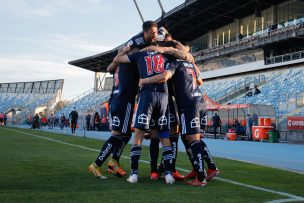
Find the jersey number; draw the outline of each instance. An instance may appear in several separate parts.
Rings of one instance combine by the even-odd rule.
[[[187,68],[187,74],[188,74],[192,75],[193,83],[193,89],[196,89],[197,87],[197,81],[196,74],[194,69]]]
[[[153,72],[156,73],[162,73],[164,70],[164,59],[162,55],[156,55],[152,56],[146,56],[145,58],[147,70],[147,74],[152,76]]]

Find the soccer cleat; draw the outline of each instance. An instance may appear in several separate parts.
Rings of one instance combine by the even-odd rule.
[[[152,172],[150,177],[152,181],[153,180],[155,180],[153,181],[158,180],[159,176],[160,175],[156,172]]]
[[[98,166],[94,163],[93,163],[89,165],[88,168],[89,173],[92,173],[96,178],[105,179],[108,177],[103,176],[100,170],[101,170],[101,167]]]
[[[138,179],[138,175],[136,174],[132,174],[132,176],[131,174],[127,180],[129,183],[137,183]]]
[[[116,175],[120,177],[125,176],[127,173],[121,168],[117,162],[109,161],[108,164],[108,172]]]
[[[206,185],[207,183],[207,181],[206,180],[200,181],[198,179],[194,179],[194,180],[186,182],[187,185],[196,186],[201,186],[202,187]]]
[[[166,176],[165,174],[165,178],[166,184],[172,184],[176,181],[175,180],[171,174],[167,174]]]
[[[208,181],[214,178],[214,177],[219,176],[217,175],[221,172],[217,169],[213,170],[212,169],[208,169],[207,176],[206,180]]]
[[[191,179],[196,178],[197,175],[195,171],[193,169],[191,172],[184,176],[184,179]]]
[[[177,171],[173,172],[172,174],[175,180],[184,180],[185,177],[182,175]]]

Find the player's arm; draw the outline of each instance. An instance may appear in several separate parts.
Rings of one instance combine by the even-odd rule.
[[[109,66],[107,67],[107,71],[111,73],[114,73],[115,72],[117,67],[119,64],[117,63],[113,60]],[[126,50],[130,48],[122,47],[124,48],[119,48],[118,51],[118,55],[117,53],[116,57],[119,57],[124,54],[124,50]]]
[[[157,83],[161,83],[165,82],[172,77],[173,74],[171,70],[167,70],[165,71],[161,74],[157,75],[147,78],[141,78],[139,82],[139,85],[142,86],[146,84]]]
[[[130,63],[129,57],[128,57],[127,53],[129,52],[130,48],[129,46],[125,46],[123,49],[123,51],[117,54],[118,55],[114,58],[113,63],[119,65],[117,64],[124,63]]]
[[[204,83],[203,82],[201,78],[200,77],[200,71],[198,67],[197,67],[195,63],[193,63],[196,74],[197,80],[197,85],[200,86]]]
[[[174,40],[172,41],[176,44],[176,48],[187,53],[189,53],[190,49],[190,47],[189,46],[185,46],[180,42],[176,40]]]
[[[114,73],[118,65],[119,64],[117,64],[113,62],[107,67],[107,71],[111,73]]]

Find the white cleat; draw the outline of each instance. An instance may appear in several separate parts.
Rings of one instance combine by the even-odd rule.
[[[127,180],[129,183],[137,183],[138,179],[138,175],[136,174],[132,174],[132,176],[131,174]]]
[[[176,181],[175,180],[172,175],[173,174],[169,174],[165,175],[166,184],[172,184]]]

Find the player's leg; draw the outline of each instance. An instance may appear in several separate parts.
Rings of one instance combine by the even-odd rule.
[[[203,156],[203,150],[200,141],[200,126],[199,113],[199,109],[195,107],[189,107],[191,108],[186,108],[181,111],[182,134],[187,136],[188,142],[189,142],[189,146],[188,151],[191,156],[191,158],[193,162],[194,169],[197,175],[197,179],[193,181],[188,182],[187,184],[195,186],[202,186],[206,185],[205,175],[204,171]]]
[[[116,135],[112,135],[104,144],[101,149],[99,154],[95,161],[88,167],[88,171],[96,176],[96,177],[100,178],[104,178],[101,173],[100,170],[102,165],[112,152],[113,152],[114,146],[118,145],[121,140],[119,136]]]
[[[175,179],[176,180],[183,180],[184,178],[176,169],[175,167],[177,158],[178,150],[179,131],[180,120],[179,119],[177,107],[174,96],[170,96],[169,99],[169,109],[170,115],[169,113],[170,129],[170,137],[169,137],[171,145],[173,149],[172,169],[173,176]]]
[[[218,175],[220,172],[216,166],[214,161],[206,144],[203,140],[201,140],[201,144],[203,149],[203,158],[206,162],[208,166],[207,175],[206,179],[207,181],[210,180]]]
[[[138,168],[139,160],[141,155],[142,143],[145,133],[146,130],[149,130],[150,126],[149,125],[149,120],[151,119],[151,115],[153,110],[153,106],[152,103],[153,97],[151,93],[147,92],[143,93],[142,92],[138,102],[138,106],[135,117],[135,122],[134,126],[135,130],[135,134],[132,145],[131,150],[130,156],[131,158],[131,172],[130,177],[126,180],[131,183],[136,183],[138,179]]]
[[[164,93],[155,93],[154,97],[156,101],[157,106],[156,111],[158,115],[156,115],[157,117],[157,128],[159,133],[160,141],[163,147],[163,151],[162,156],[165,172],[165,179],[167,184],[171,184],[175,182],[175,181],[172,175],[172,166],[173,150],[170,142],[169,135],[170,126],[169,117],[168,99],[168,95]]]
[[[109,170],[119,176],[123,176],[127,173],[120,167],[119,162],[120,157],[124,148],[129,141],[131,137],[132,133],[131,132],[131,124],[133,113],[134,106],[134,102],[127,102],[122,99],[118,99],[120,100],[113,101],[111,105],[111,118],[112,134],[116,135],[119,139],[119,140],[114,147],[113,151],[112,156],[113,161],[109,161],[108,166],[111,169]]]
[[[150,147],[149,149],[150,153],[150,157],[151,175],[151,179],[153,180],[157,180],[158,178],[158,172],[157,168],[158,160],[159,151],[159,147],[160,139],[159,141],[158,131],[155,129],[151,129],[150,138]],[[153,122],[149,122],[151,123],[151,128],[155,126],[155,122],[153,119]]]

